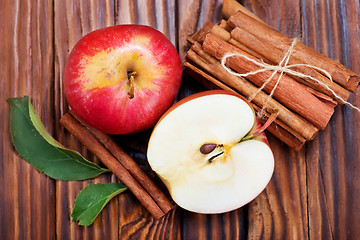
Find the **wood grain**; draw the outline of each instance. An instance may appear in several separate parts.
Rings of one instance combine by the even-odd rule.
[[[308,158],[307,163],[309,198],[309,221],[316,223],[320,231],[310,228],[310,238],[349,239],[360,234],[359,228],[353,224],[360,221],[358,214],[359,206],[353,203],[359,196],[358,186],[359,176],[356,169],[359,165],[359,148],[358,129],[359,114],[347,107],[339,107],[328,127],[318,138],[307,154]],[[304,40],[308,45],[325,54],[339,61],[357,73],[359,73],[359,15],[359,1],[340,1],[336,7],[334,3],[328,3],[324,1],[309,1],[303,3],[304,15],[304,23],[313,21],[313,24],[304,24],[307,28],[303,31],[309,36]],[[349,100],[359,104],[359,97],[353,94]],[[328,12],[333,12],[329,16]]]
[[[0,16],[2,24],[3,39],[0,44],[2,63],[0,76],[3,82],[0,94],[2,105],[0,109],[2,135],[1,154],[0,187],[2,192],[0,202],[1,207],[0,228],[0,238],[7,239],[55,238],[55,183],[44,175],[37,171],[24,161],[16,154],[12,145],[9,130],[9,108],[5,101],[6,97],[29,95],[34,96],[32,103],[48,130],[53,133],[54,128],[52,116],[53,109],[51,96],[52,90],[52,84],[53,50],[52,46],[53,38],[53,32],[52,25],[53,21],[52,6],[51,2],[41,1],[8,1],[3,4]]]
[[[202,215],[178,209],[159,221],[155,221],[129,192],[120,195],[109,203],[90,227],[82,227],[71,221],[70,216],[76,195],[89,183],[114,182],[118,180],[111,174],[105,174],[93,180],[72,182],[55,181],[38,172],[18,156],[12,145],[9,130],[9,108],[5,98],[29,95],[36,111],[51,135],[68,147],[78,150],[91,161],[100,162],[59,125],[59,119],[69,109],[63,91],[63,71],[67,56],[77,41],[85,34],[96,29],[116,24],[134,23],[153,26],[165,34],[178,49],[183,60],[188,47],[186,39],[207,21],[217,23],[221,18],[221,0],[107,0],[103,1],[47,0],[4,0],[0,12],[0,25],[3,33],[0,48],[1,63],[0,76],[3,83],[0,93],[2,104],[0,108],[1,165],[0,174],[0,239],[304,239],[356,239],[360,234],[360,207],[357,201],[360,197],[360,154],[359,150],[360,114],[346,106],[338,106],[326,129],[297,153],[288,148],[269,134],[269,138],[276,160],[274,175],[269,185],[259,197],[244,207],[228,213],[216,215]],[[356,73],[360,74],[360,9],[359,0],[242,0],[242,4],[270,25],[292,37],[298,37],[307,45],[340,62]],[[150,171],[146,161],[146,144],[151,130],[134,136],[118,137],[119,141],[129,153],[145,170]],[[185,74],[179,98],[203,89]],[[359,90],[348,99],[356,105],[360,106]]]
[[[93,161],[97,161],[94,156],[90,153],[59,125],[59,120],[62,115],[68,111],[68,108],[63,91],[62,75],[66,59],[72,48],[81,37],[93,30],[103,27],[109,26],[114,24],[114,3],[110,1],[104,1],[100,2],[96,1],[54,1],[54,17],[55,66],[55,75],[54,79],[55,83],[55,106],[56,126],[58,130],[56,137],[67,147],[78,150],[87,158]],[[74,205],[74,201],[78,193],[89,183],[103,183],[117,180],[113,177],[108,175],[103,175],[91,181],[65,182],[58,181],[56,184],[56,234],[59,239],[87,239],[92,238],[96,239],[109,238],[118,230],[118,219],[116,215],[110,213],[111,219],[105,214],[100,214],[91,227],[81,227],[71,220],[70,214]],[[109,214],[109,209],[117,209],[116,200],[110,203],[104,211]]]

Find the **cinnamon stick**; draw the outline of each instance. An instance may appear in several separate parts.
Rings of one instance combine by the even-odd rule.
[[[262,20],[235,0],[224,0],[223,2],[222,13],[227,19],[238,11],[240,11],[255,19],[259,21],[263,21]]]
[[[225,84],[221,82],[215,78],[208,74],[203,71],[196,66],[191,63],[187,61],[185,61],[184,64],[185,70],[193,77],[198,80],[201,84],[206,86],[209,89],[214,89],[214,86],[216,86],[216,89],[221,89],[229,91],[234,91],[235,93],[235,90],[234,90]],[[206,82],[204,81],[202,80],[206,80]],[[210,81],[210,85],[209,83]]]
[[[157,219],[159,219],[166,214],[159,206],[151,196],[139,183],[129,172],[93,135],[74,118],[68,113],[60,119],[60,123],[77,139],[92,152],[95,156],[99,158],[102,163],[112,172],[116,175],[121,182],[125,184],[128,188],[145,208]]]
[[[316,98],[313,94],[306,90],[304,86],[288,76],[284,74],[278,84],[273,96],[288,108],[296,112],[320,129],[324,129],[329,121],[334,111],[334,108]],[[220,60],[226,53],[238,53],[243,55],[256,61],[260,61],[254,57],[224,41],[211,33],[207,35],[203,44],[204,51]],[[242,57],[232,57],[227,60],[227,65],[239,73],[246,73],[255,71],[260,69],[260,67]],[[266,71],[258,74],[246,76],[247,78],[258,86],[262,86],[263,84],[273,73],[272,71]],[[274,87],[279,76],[279,73],[275,73],[274,78],[263,88],[269,94]]]
[[[129,172],[152,197],[163,211],[165,213],[166,213],[175,207],[170,201],[168,197],[161,191],[149,177],[131,157],[108,135],[84,123],[76,116],[72,110],[68,112],[91,133],[102,143],[105,147]]]
[[[231,31],[233,28],[228,24],[226,20],[222,19],[221,20],[219,23],[219,27],[220,27],[229,32],[231,32]]]
[[[263,56],[258,53],[252,49],[248,46],[245,45],[233,38],[229,32],[220,26],[210,22],[206,22],[201,32],[198,36],[193,36],[195,37],[199,37],[196,39],[199,43],[203,43],[207,34],[212,33],[225,41],[229,42],[231,44],[257,58],[263,59]]]
[[[352,92],[354,92],[358,86],[360,81],[360,77],[335,60],[331,59],[300,42],[296,42],[292,56],[296,58],[303,63],[316,66],[328,72],[332,76],[333,80],[346,89]],[[233,27],[239,27],[244,29],[260,39],[272,45],[273,47],[285,52],[289,49],[293,41],[293,39],[278,31],[263,22],[256,20],[248,15],[243,13],[242,11],[238,11],[228,19],[228,23]]]
[[[225,70],[221,65],[218,60],[208,54],[204,52],[200,44],[196,42],[188,52],[186,58],[193,62],[202,69],[218,79],[220,79],[223,83],[232,88],[235,89],[242,95],[246,98],[250,97],[253,93],[257,92],[258,88],[246,80],[232,75]],[[274,99],[270,99],[266,106],[266,110],[270,112],[274,109],[278,109],[279,111],[278,119],[283,122],[296,132],[298,133],[307,140],[313,139],[318,130],[318,129],[308,122],[287,109],[281,104]],[[268,95],[262,91],[252,100],[257,106],[263,107],[265,102],[268,100]]]

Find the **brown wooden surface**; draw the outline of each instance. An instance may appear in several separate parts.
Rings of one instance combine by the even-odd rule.
[[[18,156],[12,146],[9,130],[9,108],[5,98],[29,95],[38,114],[51,134],[66,146],[79,150],[88,160],[99,161],[60,126],[59,119],[69,109],[64,96],[62,82],[64,65],[70,50],[81,36],[98,28],[116,24],[133,23],[150,25],[165,33],[179,50],[180,56],[184,58],[187,47],[186,39],[207,21],[218,22],[222,17],[220,0],[106,0],[102,1],[48,0],[3,0],[0,9],[0,25],[1,30],[0,53],[1,59],[0,78],[3,83],[0,91],[1,153],[0,184],[0,239],[246,239],[358,239],[360,235],[360,159],[359,154],[360,114],[346,106],[336,107],[335,113],[326,129],[300,151],[294,152],[273,137],[269,136],[276,162],[273,178],[264,192],[247,206],[232,212],[219,215],[201,215],[178,209],[159,221],[155,221],[129,192],[122,194],[109,203],[91,227],[80,227],[69,218],[76,196],[87,183],[117,181],[113,175],[107,174],[90,181],[68,182],[55,181],[38,172]],[[244,0],[242,4],[272,26],[291,37],[298,37],[307,45],[342,63],[356,73],[360,74],[360,9],[358,0]],[[150,131],[133,135],[115,138],[143,168],[147,169],[145,151]],[[178,98],[203,90],[189,76],[184,76],[183,86]],[[360,106],[360,95],[359,90],[349,98],[355,105]]]

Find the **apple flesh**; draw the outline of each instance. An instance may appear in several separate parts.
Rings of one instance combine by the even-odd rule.
[[[77,116],[86,123],[106,133],[113,134],[127,134],[142,131],[154,125],[161,116],[174,102],[180,87],[182,75],[182,66],[180,58],[176,49],[168,39],[159,31],[151,27],[139,25],[118,25],[97,30],[86,35],[74,46],[67,60],[64,72],[64,90],[69,105]]]
[[[213,90],[192,95],[178,102],[167,111],[159,121],[155,127],[150,138],[147,153],[148,161],[151,167],[165,183],[174,201],[181,207],[190,211],[200,213],[222,213],[236,209],[248,203],[261,193],[271,179],[274,168],[274,158],[262,128],[258,121],[252,108],[241,96],[227,91]]]

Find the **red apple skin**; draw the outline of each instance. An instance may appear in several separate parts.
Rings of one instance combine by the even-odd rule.
[[[70,107],[79,118],[89,125],[109,134],[128,134],[142,131],[154,125],[161,116],[174,102],[180,88],[182,76],[182,64],[176,48],[172,44],[162,33],[151,27],[140,25],[118,25],[97,30],[88,34],[79,40],[72,50],[67,60],[64,71],[64,89],[66,98]],[[128,94],[130,90],[130,74],[134,72],[134,97],[130,98]]]

